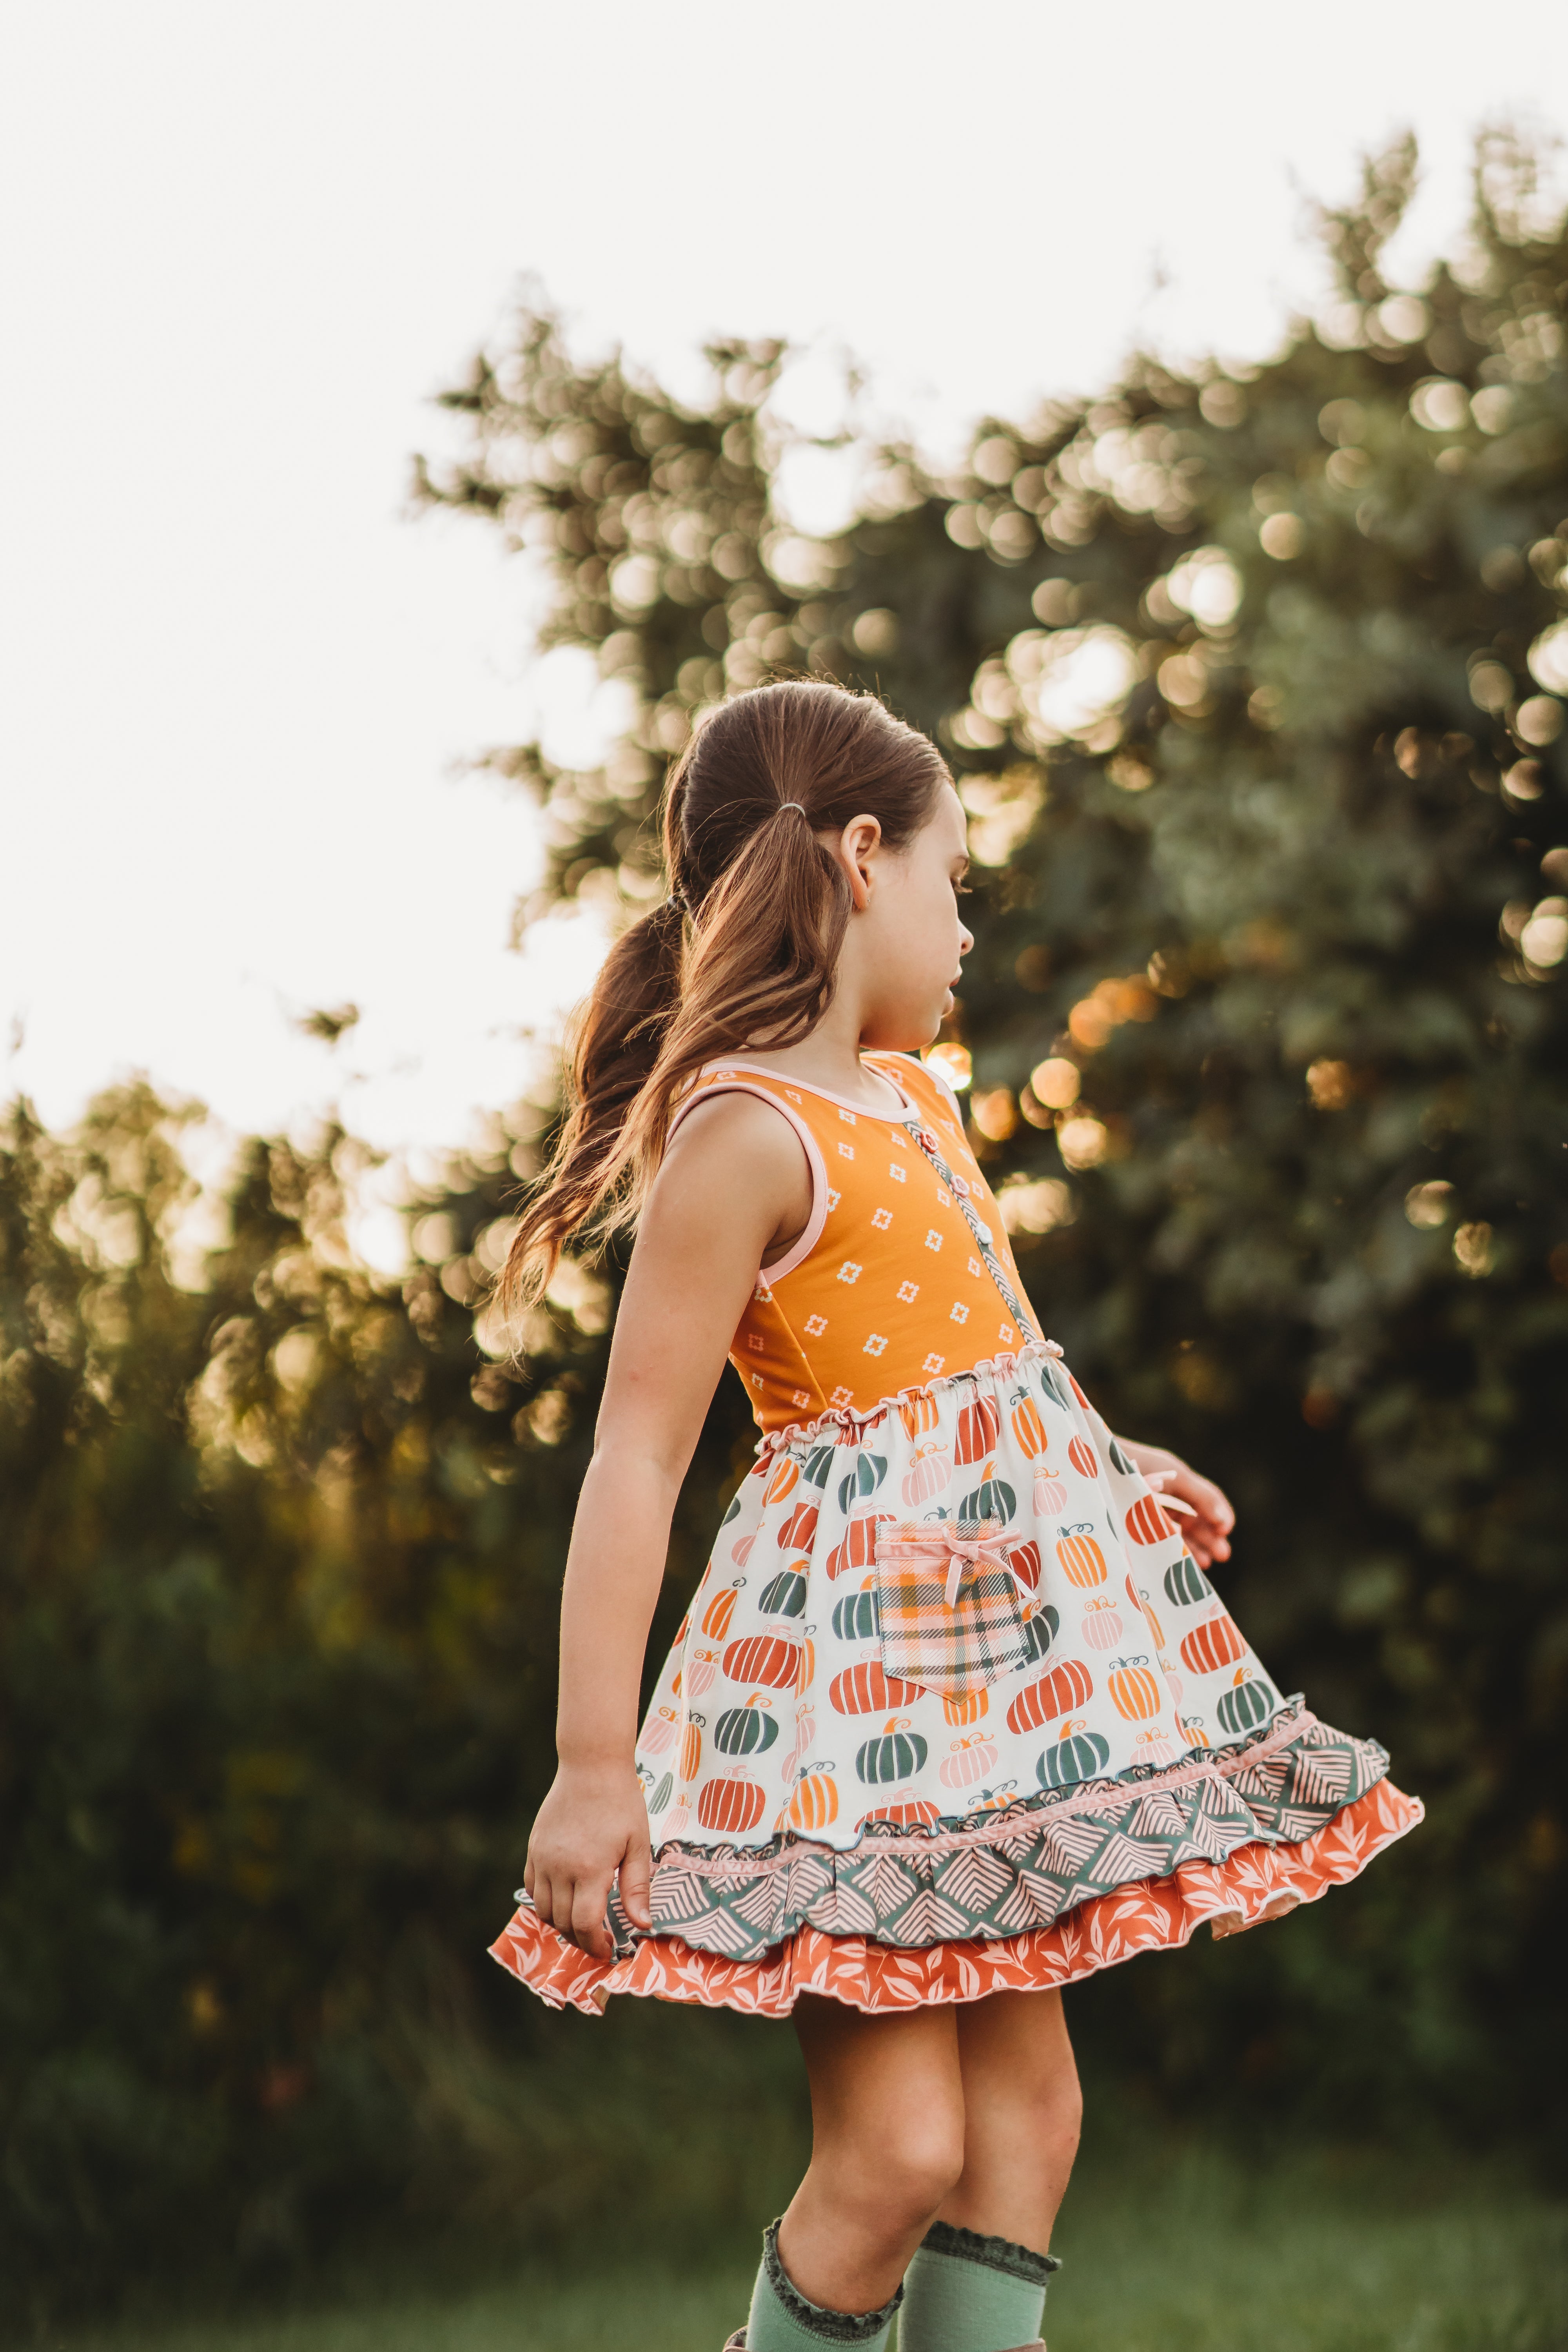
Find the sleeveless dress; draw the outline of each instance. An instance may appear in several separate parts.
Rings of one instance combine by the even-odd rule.
[[[957,1102],[934,1070],[903,1055],[865,1055],[903,1103],[886,1117],[744,1057],[705,1068],[681,1111],[721,1090],[760,1095],[795,1129],[813,1171],[812,1217],[788,1253],[762,1272],[730,1351],[763,1434],[656,1686],[636,1750],[655,1857],[651,1934],[635,1930],[612,1893],[613,1959],[595,1960],[562,1938],[525,1897],[491,1953],[548,2003],[595,2011],[621,1990],[781,2016],[807,1990],[875,2012],[1061,1985],[1142,1951],[1183,1944],[1205,1919],[1218,1936],[1274,1917],[1349,1879],[1424,1813],[1391,1784],[1382,1747],[1333,1729],[1275,1685],[1184,1542],[1178,1522],[1119,1445],[1027,1307],[997,1205],[966,1143]]]

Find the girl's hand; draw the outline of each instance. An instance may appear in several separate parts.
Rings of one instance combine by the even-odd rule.
[[[1235,1511],[1223,1491],[1167,1449],[1140,1444],[1121,1437],[1118,1442],[1151,1486],[1163,1496],[1173,1497],[1190,1506],[1190,1510],[1173,1513],[1199,1567],[1206,1570],[1215,1561],[1228,1559],[1232,1549],[1227,1537],[1235,1523]]]
[[[615,1944],[606,1918],[608,1894],[618,1871],[622,1905],[631,1921],[645,1931],[652,1928],[649,1894],[651,1862],[647,1811],[640,1784],[630,1763],[613,1769],[562,1766],[532,1826],[523,1883],[540,1917],[593,1958],[609,1959]]]

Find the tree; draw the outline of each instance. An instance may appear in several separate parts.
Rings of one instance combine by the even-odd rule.
[[[1560,2093],[1564,1786],[1555,1730],[1568,1661],[1558,1428],[1568,1350],[1568,1236],[1563,1210],[1563,702],[1568,688],[1568,386],[1563,332],[1568,238],[1544,214],[1534,158],[1501,131],[1479,143],[1472,247],[1416,294],[1391,288],[1380,260],[1415,182],[1413,141],[1368,163],[1356,202],[1322,216],[1337,298],[1263,366],[1180,373],[1145,355],[1098,398],[983,424],[955,479],[933,481],[908,448],[874,452],[858,519],[834,540],[804,541],[770,506],[768,399],[779,347],[716,345],[711,404],[687,412],[614,362],[579,371],[552,319],[534,310],[447,403],[468,425],[465,462],[419,478],[426,499],[483,512],[549,563],[556,592],[550,640],[587,646],[637,693],[637,719],[602,772],[563,773],[529,744],[494,757],[542,799],[554,850],[542,903],[610,885],[631,910],[654,891],[659,769],[708,701],[787,667],[868,684],[950,749],[988,869],[955,1031],[973,1057],[974,1139],[993,1163],[1037,1304],[1118,1426],[1175,1443],[1227,1481],[1244,1515],[1234,1597],[1267,1657],[1335,1718],[1384,1735],[1432,1809],[1428,1828],[1356,1893],[1242,1954],[1098,1987],[1086,2008],[1125,2040],[1130,2008],[1144,2012],[1146,2056],[1184,2089],[1229,2065],[1239,2010],[1254,2081],[1397,2101],[1414,2069],[1456,2101],[1500,2063],[1536,2118]]]

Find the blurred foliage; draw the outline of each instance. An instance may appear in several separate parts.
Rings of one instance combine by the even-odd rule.
[[[420,468],[420,496],[499,527],[550,584],[546,643],[588,648],[633,715],[602,768],[566,772],[533,742],[489,755],[545,808],[552,865],[523,920],[574,898],[635,911],[658,892],[654,809],[665,763],[722,691],[802,669],[872,685],[948,750],[974,821],[976,939],[951,1042],[973,1056],[973,1118],[1042,1315],[1115,1427],[1176,1446],[1230,1488],[1241,1518],[1225,1590],[1276,1675],[1334,1721],[1384,1738],[1430,1822],[1354,1887],[1266,1935],[1108,1975],[1072,1996],[1088,2070],[1194,2112],[1361,2128],[1422,2122],[1547,2147],[1563,2103],[1565,1805],[1559,1732],[1568,1666],[1561,1430],[1568,1344],[1563,958],[1568,940],[1568,241],[1517,142],[1480,142],[1472,239],[1417,295],[1390,289],[1379,261],[1415,183],[1408,143],[1370,163],[1358,201],[1322,219],[1337,289],[1267,363],[1181,374],[1141,357],[1101,395],[982,425],[956,477],[937,479],[907,447],[867,448],[856,520],[827,541],[795,530],[778,508],[780,345],[716,345],[708,404],[685,406],[614,360],[584,366],[534,307],[447,400],[466,435],[461,462]],[[63,1138],[13,1112],[0,1165],[0,1478],[2,2275],[22,2310],[205,2263],[287,2266],[376,2225],[547,2235],[630,2186],[679,2101],[686,2140],[639,2227],[746,2210],[799,2128],[785,2032],[645,2006],[600,2022],[551,2018],[486,1962],[550,1769],[554,1599],[619,1271],[565,1268],[512,1376],[484,1303],[507,1211],[552,1115],[527,1106],[405,1201],[420,1263],[399,1283],[366,1269],[347,1238],[368,1155],[342,1133],[247,1145],[233,1180],[204,1191],[187,1171],[186,1115],[131,1089]],[[724,1383],[681,1507],[656,1659],[749,1441],[742,1399]]]

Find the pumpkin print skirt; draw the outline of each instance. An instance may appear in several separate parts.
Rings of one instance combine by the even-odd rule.
[[[860,1412],[840,1411],[763,1438],[661,1675],[637,1748],[655,1857],[651,1934],[634,1930],[613,1893],[614,1958],[594,1960],[540,1920],[525,1895],[492,1954],[548,2002],[597,2011],[618,1990],[784,2015],[802,1990],[837,1997],[870,2013],[1062,1984],[1140,1952],[1184,1943],[1205,1920],[1218,1936],[1274,1917],[1349,1879],[1423,1815],[1388,1780],[1385,1750],[1318,1721],[1300,1695],[1282,1696],[1185,1546],[1176,1522],[1113,1439],[1048,1340]]]

